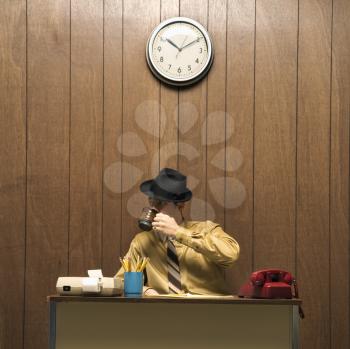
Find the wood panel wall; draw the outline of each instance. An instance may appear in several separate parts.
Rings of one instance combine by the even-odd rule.
[[[346,0],[205,0],[62,0],[2,0],[0,4],[0,238],[0,278],[6,287],[1,287],[0,310],[0,349],[47,348],[48,321],[45,295],[55,293],[55,280],[62,275],[84,275],[87,269],[102,267],[104,274],[110,277],[119,267],[118,257],[126,253],[131,240],[137,231],[136,218],[146,201],[138,189],[139,184],[166,166],[177,168],[187,174],[194,197],[185,214],[191,219],[214,219],[240,242],[241,258],[225,276],[234,293],[252,270],[269,267],[287,268],[297,276],[306,317],[301,324],[301,348],[341,349],[350,347],[349,297],[350,293],[349,236],[350,28],[350,3]],[[191,88],[181,89],[167,87],[152,76],[145,62],[145,44],[152,29],[163,19],[180,15],[196,19],[209,29],[215,45],[215,62],[207,78]]]

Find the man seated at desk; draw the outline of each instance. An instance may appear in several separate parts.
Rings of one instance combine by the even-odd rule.
[[[219,225],[211,221],[187,221],[183,215],[184,204],[191,199],[192,193],[186,186],[186,176],[173,169],[163,168],[156,178],[143,182],[140,187],[141,191],[148,196],[150,206],[159,211],[156,215],[152,224],[153,229],[149,231],[143,231],[137,234],[132,241],[127,255],[135,264],[137,256],[150,258],[146,268],[146,285],[143,290],[145,295],[190,293],[204,295],[225,295],[230,294],[224,279],[224,269],[232,266],[239,256],[239,246],[235,239],[225,233]],[[122,279],[124,271],[122,267],[117,273],[115,277]]]

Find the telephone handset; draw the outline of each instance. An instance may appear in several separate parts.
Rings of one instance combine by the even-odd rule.
[[[290,299],[294,297],[299,299],[297,284],[295,279],[292,274],[286,271],[277,269],[264,269],[252,273],[249,281],[240,288],[238,295],[239,297],[260,298],[285,298]],[[299,313],[302,319],[304,318],[304,314],[300,306],[299,308]],[[292,289],[293,289],[294,287],[294,293]]]

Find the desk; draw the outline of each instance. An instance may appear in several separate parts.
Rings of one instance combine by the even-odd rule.
[[[286,300],[272,300],[242,299],[235,296],[228,298],[169,298],[147,297],[135,299],[121,297],[61,296],[48,296],[50,315],[50,349],[173,349],[177,348],[202,349],[298,349],[299,324],[298,305],[302,302],[298,299]]]

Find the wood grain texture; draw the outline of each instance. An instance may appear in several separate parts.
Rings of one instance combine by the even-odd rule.
[[[71,4],[71,127],[70,131],[71,139],[70,166],[70,234],[69,257],[69,270],[71,275],[86,275],[87,269],[101,268],[102,228],[102,170],[103,148],[103,2],[99,0],[80,1],[73,0]]]
[[[0,4],[0,159],[3,165],[0,171],[0,275],[8,284],[0,300],[0,348],[47,348],[47,308],[45,296],[53,292],[57,277],[61,275],[85,275],[88,268],[101,268],[110,277],[119,266],[117,256],[125,254],[137,230],[137,218],[147,199],[139,190],[139,183],[156,175],[160,167],[167,166],[177,168],[189,176],[189,186],[194,192],[193,210],[187,207],[187,218],[204,219],[213,217],[208,203],[214,207],[217,221],[240,243],[241,257],[226,275],[231,289],[235,293],[253,269],[272,266],[288,269],[296,273],[306,318],[301,324],[301,348],[331,349],[348,348],[350,343],[349,319],[349,211],[350,23],[350,6],[347,0],[280,1],[276,0],[62,0],[2,0]],[[207,27],[214,40],[216,58],[208,77],[190,88],[171,88],[159,82],[151,73],[145,59],[146,42],[151,32],[160,21],[178,15],[190,17]],[[211,115],[219,110],[226,111],[216,122]],[[225,145],[209,141],[223,137]],[[219,207],[224,194],[224,208]]]
[[[350,347],[349,330],[350,326],[349,313],[349,287],[350,283],[349,264],[349,151],[350,85],[350,24],[349,20],[350,6],[350,1],[333,1],[332,59],[331,113],[331,145],[330,159],[331,163],[330,182],[330,297],[331,301],[330,305],[331,313],[330,324],[331,322],[331,349]]]
[[[69,57],[69,1],[51,2],[37,0],[28,2],[27,13],[27,43],[28,47],[27,62],[28,119],[27,160],[27,212],[25,310],[24,348],[47,348],[48,328],[46,297],[48,292],[54,292],[58,275],[65,275],[68,270],[67,256],[68,248],[69,155],[69,97],[70,89],[69,80],[70,76]]]
[[[207,212],[207,218],[219,223],[223,228],[225,221],[225,169],[226,162],[225,155],[225,135],[226,126],[231,127],[230,123],[226,116],[226,23],[226,18],[227,0],[216,0],[214,1],[209,1],[208,16],[208,29],[214,43],[215,55],[215,60],[211,72],[207,80],[207,106],[206,129],[207,158],[206,201],[209,206],[213,209],[213,216],[210,218],[210,212]]]
[[[24,270],[25,260],[25,214],[26,202],[25,198],[26,192],[26,5],[25,1],[13,1],[7,0],[0,2],[0,10],[1,16],[0,27],[0,157],[2,165],[0,171],[0,279],[6,281],[6,287],[2,287],[0,301],[0,348],[7,348],[20,349],[23,345]]]
[[[227,11],[227,65],[226,88],[226,111],[233,121],[232,129],[233,133],[226,130],[226,167],[235,164],[233,173],[226,173],[226,199],[230,204],[225,203],[225,231],[234,236],[239,243],[241,250],[239,259],[234,266],[227,274],[227,280],[232,291],[236,293],[239,287],[245,282],[252,270],[253,261],[252,246],[253,220],[253,141],[254,119],[254,52],[255,22],[255,1],[240,0],[235,2],[229,1]],[[234,156],[228,156],[230,147],[233,151]],[[241,185],[244,190],[239,190]]]
[[[159,169],[159,133],[160,83],[153,76],[147,66],[145,55],[145,46],[149,35],[160,20],[160,4],[159,0],[148,1],[133,0],[124,2],[124,17],[123,60],[124,64],[123,73],[123,130],[122,157],[123,161],[122,176],[122,232],[121,253],[125,254],[129,247],[131,240],[139,229],[137,225],[137,218],[141,212],[141,208],[147,204],[147,199],[145,195],[140,193],[139,186],[142,181],[154,177]]]
[[[256,1],[256,50],[255,101],[254,176],[254,269],[269,268],[273,267],[294,272],[295,250],[295,187],[296,159],[295,155],[296,147],[296,101],[297,79],[297,39],[298,11],[297,1]]]
[[[331,41],[332,1],[300,1],[299,18],[298,113],[297,168],[297,274],[301,295],[304,301],[304,310],[309,320],[301,323],[302,348],[330,348],[330,295],[329,291],[330,269],[329,261],[330,253],[329,219],[330,177],[330,111]]]
[[[207,139],[206,135],[207,129],[206,121],[207,113],[207,106],[206,102],[207,94],[207,77],[188,89],[180,89],[179,96],[179,170],[188,176],[188,185],[194,194],[190,205],[186,205],[184,214],[187,219],[198,220],[205,220],[207,216],[206,193],[206,182],[207,178],[206,173],[206,145]],[[200,0],[182,0],[180,7],[180,16],[192,18],[200,23],[207,29],[208,13],[208,3]]]
[[[175,87],[170,87],[165,84],[161,83],[160,92],[160,100],[161,104],[160,109],[160,122],[159,129],[160,131],[159,168],[169,167],[176,169],[178,168],[178,142],[179,126],[178,122],[179,114],[178,104],[179,94],[179,89]],[[161,0],[161,19],[162,21],[170,18],[179,16],[179,0]]]
[[[123,83],[122,79],[123,65],[122,57],[123,53],[123,31],[122,20],[123,2],[120,0],[116,1],[108,0],[104,2],[104,69],[103,73],[104,79],[104,126],[103,145],[104,156],[103,160],[104,176],[103,199],[103,208],[102,265],[103,275],[114,275],[120,264],[119,260],[120,252],[121,230],[121,222],[120,218],[121,214],[121,155],[118,149],[117,145],[122,136],[122,115]]]

